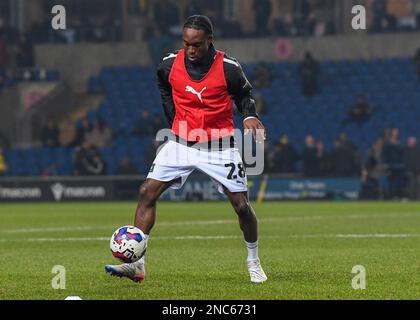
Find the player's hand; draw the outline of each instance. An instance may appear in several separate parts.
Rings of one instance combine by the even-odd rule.
[[[245,134],[252,132],[253,137],[258,143],[263,143],[266,139],[266,132],[265,128],[261,122],[261,121],[256,118],[251,118],[244,121],[244,128]]]

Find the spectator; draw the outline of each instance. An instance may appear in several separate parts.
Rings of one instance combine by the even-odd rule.
[[[85,175],[85,170],[86,172],[84,160],[86,157],[88,146],[86,142],[82,144],[84,145],[78,146],[74,149],[72,157],[73,167],[73,174],[77,176],[80,176]]]
[[[415,61],[417,68],[417,75],[420,82],[420,48],[419,48],[416,53],[415,57]]]
[[[388,128],[385,128],[383,132],[383,136],[384,142],[388,142],[390,140],[391,136],[391,135],[393,128],[386,127]]]
[[[331,12],[327,8],[325,2],[317,1],[319,2],[313,2],[313,7],[308,19],[308,28],[310,32],[310,35],[314,35],[316,37],[324,36],[324,35],[332,33],[334,30],[334,24],[331,18]]]
[[[231,17],[231,18],[224,20],[220,21],[219,25],[221,29],[221,35],[225,38],[239,38],[243,37],[244,33],[241,25],[235,18]]]
[[[274,160],[276,172],[283,173],[296,173],[296,168],[297,162],[299,161],[299,157],[298,153],[294,147],[289,143],[287,135],[283,135],[280,140],[280,142],[276,149],[275,154],[275,158]]]
[[[343,125],[347,125],[349,123],[354,122],[360,125],[364,123],[369,120],[372,116],[374,112],[375,108],[368,103],[365,96],[364,95],[360,95],[357,100],[357,101],[350,109],[348,113],[348,118],[343,121],[342,123]]]
[[[291,15],[290,14],[286,14],[283,18],[275,18],[273,21],[273,31],[276,36],[285,37],[292,36],[296,35],[297,31],[293,23],[293,19]]]
[[[185,7],[185,14],[184,12],[185,17],[187,17],[203,12],[203,9],[201,5],[200,1],[196,0],[191,0],[193,1],[189,1]]]
[[[168,34],[164,33],[156,22],[149,22],[144,29],[143,38],[148,44],[151,54],[154,66],[158,66],[161,61],[162,57],[166,54],[171,51],[175,43],[173,37],[169,36]]]
[[[372,31],[376,32],[380,32],[384,30],[387,26],[388,25],[386,9],[386,5],[385,0],[374,0],[372,4],[373,13],[374,15],[373,22]]]
[[[264,63],[259,63],[254,69],[252,74],[251,77],[252,83],[255,88],[261,88],[270,86],[273,79],[273,75],[272,72],[268,66]]]
[[[301,84],[301,89],[304,96],[310,97],[315,96],[318,92],[318,79],[320,72],[320,66],[317,60],[314,59],[310,52],[306,52],[304,60],[299,66],[298,70],[300,78]]]
[[[320,173],[320,162],[318,156],[318,151],[316,147],[316,142],[313,136],[312,135],[308,135],[305,140],[305,148],[303,152],[302,158],[303,162],[303,173],[305,177],[319,177]]]
[[[73,155],[74,174],[78,176],[104,175],[106,172],[106,168],[105,163],[101,157],[99,153],[95,147],[91,146],[86,142],[81,146],[76,148]]]
[[[410,137],[407,141],[407,146],[404,150],[404,164],[408,180],[408,190],[407,194],[411,199],[415,199],[418,194],[418,189],[419,185],[418,184],[420,177],[420,149],[417,145],[417,139],[414,137]]]
[[[86,139],[86,143],[87,141],[90,146],[93,146],[97,148],[102,148],[106,147],[110,145],[112,141],[112,129],[106,125],[102,118],[96,118],[92,126],[92,129],[85,135]]]
[[[22,68],[30,68],[34,66],[34,52],[32,43],[29,38],[23,35],[20,39],[18,46],[18,50],[16,58],[17,60],[17,65]]]
[[[341,132],[339,136],[339,141],[341,145],[350,149],[356,152],[357,151],[357,147],[349,140],[348,135],[346,132]]]
[[[1,132],[0,133],[0,149],[9,149],[10,147],[10,143],[7,137]]]
[[[325,143],[321,140],[320,140],[316,142],[316,144],[317,156],[319,164],[319,175],[322,176],[327,176],[330,172],[330,158],[325,148]]]
[[[9,62],[9,55],[5,40],[1,37],[0,38],[0,69],[5,69]]]
[[[46,125],[42,128],[41,133],[41,140],[43,147],[48,147],[52,148],[60,146],[59,145],[59,130],[56,124],[52,119],[48,119]]]
[[[7,79],[6,80],[7,74],[7,67],[9,63],[9,56],[5,41],[2,38],[0,34],[0,90],[5,86]]]
[[[157,26],[161,34],[166,34],[177,35],[181,34],[182,30],[179,26],[180,23],[178,7],[171,1],[165,0],[156,0],[155,3],[153,13],[154,11],[154,21],[158,22]]]
[[[297,0],[293,1],[293,9],[294,23],[296,27],[297,31],[297,35],[302,36],[309,35],[311,34],[309,16],[310,18],[311,8],[311,4],[307,1],[309,0]]]
[[[0,176],[3,176],[7,170],[8,168],[6,160],[3,154],[3,151],[1,147],[0,150]]]
[[[275,169],[276,163],[276,148],[272,147],[268,139],[266,139],[264,145],[264,171],[267,173],[271,173],[276,172],[276,167]]]
[[[60,146],[65,147],[71,147],[75,146],[76,140],[76,135],[77,133],[76,128],[72,120],[68,119],[60,126],[59,131],[59,142]]]
[[[339,177],[350,177],[358,174],[355,158],[355,153],[353,149],[347,145],[343,145],[340,140],[335,140],[333,149],[332,149],[330,158],[331,160],[331,171],[334,176]]]
[[[401,198],[402,196],[404,177],[404,151],[399,140],[399,133],[398,129],[393,129],[391,133],[390,139],[385,145],[383,149],[382,157],[389,176],[389,189],[387,195],[391,198]]]
[[[368,170],[363,168],[362,173],[362,184],[361,189],[359,195],[359,199],[362,200],[376,200],[380,198],[380,190],[378,180],[373,177],[370,175]]]
[[[414,12],[416,16],[417,28],[417,30],[420,30],[420,2],[418,1],[417,1],[413,4],[414,8]]]
[[[124,156],[117,171],[117,174],[120,175],[135,175],[139,174],[139,172],[135,166],[132,163],[129,157],[128,156]]]
[[[85,140],[86,142],[87,135],[91,132],[92,128],[92,126],[89,121],[87,117],[83,118],[81,121],[80,127],[79,125],[77,131],[76,145],[82,145]]]
[[[7,74],[5,69],[0,66],[0,93],[2,89],[6,86],[7,82]]]
[[[259,36],[268,36],[268,28],[267,28],[272,9],[271,1],[269,0],[254,0],[253,3],[253,10],[255,15],[256,29],[256,35]]]
[[[381,138],[377,139],[370,149],[368,155],[364,170],[365,170],[367,175],[365,178],[370,184],[372,186],[374,185],[374,181],[376,181],[378,188],[379,197],[384,197],[384,192],[387,188],[386,183],[386,175],[385,166],[383,162],[382,156],[384,144],[384,140],[381,136]]]
[[[360,152],[354,143],[349,140],[348,135],[346,132],[341,132],[339,136],[339,139],[340,143],[343,147],[348,148],[353,154],[353,158],[352,156],[353,161],[354,169],[353,175],[358,175],[360,174],[360,170],[362,166],[362,156]]]

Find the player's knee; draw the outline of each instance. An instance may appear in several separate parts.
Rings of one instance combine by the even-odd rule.
[[[145,202],[143,203],[149,204],[153,203],[155,201],[153,193],[147,185],[142,185],[139,190],[139,195],[140,201]]]
[[[241,199],[241,200],[235,202],[233,205],[235,212],[240,216],[246,216],[252,213],[249,202]]]

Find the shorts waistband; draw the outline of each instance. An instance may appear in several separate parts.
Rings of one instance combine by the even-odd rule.
[[[174,135],[169,138],[170,141],[173,141],[179,143],[188,147],[199,149],[214,150],[220,150],[218,151],[234,148],[236,147],[236,143],[234,137],[235,136],[229,136],[215,140],[213,140],[206,142],[200,142],[188,141],[178,136]]]

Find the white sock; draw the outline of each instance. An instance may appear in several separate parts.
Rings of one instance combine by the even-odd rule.
[[[145,255],[143,255],[139,260],[133,263],[135,265],[139,265],[144,264],[145,259]],[[144,238],[146,242],[146,246],[147,246],[149,238],[149,235],[144,234],[145,237]]]
[[[257,241],[252,243],[245,241],[244,240],[248,253],[247,261],[257,260],[259,259],[258,254],[258,239]]]

